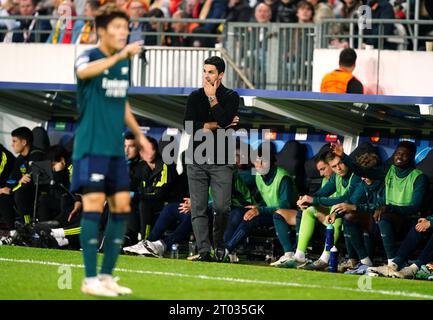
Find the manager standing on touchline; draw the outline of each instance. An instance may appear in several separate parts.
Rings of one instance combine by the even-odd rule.
[[[194,91],[188,96],[184,120],[186,129],[188,126],[187,122],[192,122],[193,134],[200,130],[212,132],[214,139],[214,155],[204,154],[205,161],[197,161],[195,152],[186,154],[194,154],[194,159],[187,166],[187,172],[191,198],[191,214],[193,230],[196,240],[199,254],[190,260],[197,261],[210,261],[211,244],[209,237],[209,220],[207,212],[209,193],[209,186],[212,192],[213,228],[213,244],[215,251],[215,259],[219,262],[223,261],[226,255],[226,251],[224,247],[223,235],[226,227],[231,204],[232,178],[234,166],[235,150],[231,150],[229,155],[227,139],[223,141],[217,141],[217,131],[222,130],[222,134],[227,128],[236,126],[239,120],[237,113],[239,105],[239,97],[238,93],[223,86],[221,82],[225,72],[225,61],[219,57],[214,56],[204,60],[203,75],[204,87]],[[203,141],[193,141],[192,146],[194,151]]]

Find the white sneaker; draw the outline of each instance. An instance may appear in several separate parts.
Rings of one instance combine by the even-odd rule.
[[[69,240],[66,238],[61,238],[55,237],[55,239],[57,242],[59,246],[60,247],[67,246],[69,244]]]
[[[64,229],[62,228],[54,228],[56,229],[51,229],[51,233],[50,231],[51,236],[55,237],[56,238],[65,238],[65,236]]]
[[[367,270],[366,274],[370,276],[379,276],[390,277],[394,277],[396,272],[397,272],[398,267],[395,263],[391,262],[390,264],[377,267],[371,267],[367,268]]]
[[[406,267],[397,272],[394,273],[393,277],[397,278],[406,279],[414,279],[415,277],[415,276],[419,270],[418,266],[416,264],[412,264],[412,265]]]
[[[117,297],[118,293],[114,291],[109,289],[104,285],[103,286],[102,282],[97,278],[93,279],[84,279],[84,280],[81,287],[81,292],[91,295],[95,296],[112,297]]]
[[[230,254],[230,252],[228,255],[230,263],[238,263],[239,261],[239,259],[236,253],[237,252],[233,252],[233,253]]]
[[[144,245],[148,252],[148,253],[144,255],[150,255],[158,258],[162,258],[165,251],[165,245],[159,240],[157,241],[152,242],[150,241],[146,241],[144,244]]]
[[[104,287],[111,291],[112,291],[120,295],[128,295],[132,294],[132,290],[129,288],[122,286],[121,286],[117,283],[120,279],[117,277],[113,277],[110,275],[99,275],[98,278]]]
[[[288,260],[293,258],[294,254],[293,252],[287,252],[276,261],[269,264],[272,266],[276,266],[276,267],[282,264]]]
[[[126,247],[123,248],[123,251],[128,254],[133,254],[142,255],[149,254],[149,252],[145,245],[145,241],[143,240],[132,246]]]

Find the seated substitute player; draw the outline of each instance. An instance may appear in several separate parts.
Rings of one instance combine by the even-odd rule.
[[[428,183],[427,177],[419,170],[415,168],[415,162],[416,146],[413,142],[407,141],[402,141],[398,144],[393,156],[393,164],[384,167],[370,168],[362,167],[358,165],[345,155],[343,147],[340,142],[331,145],[333,152],[338,156],[342,157],[342,162],[350,168],[357,175],[375,180],[385,181],[385,191],[383,201],[384,205],[376,210],[373,217],[378,224],[382,239],[383,244],[388,260],[388,265],[378,270],[372,270],[381,273],[387,273],[387,267],[391,268],[390,272],[395,271],[395,265],[393,261],[397,253],[396,238],[399,234],[405,236],[412,226],[416,224],[418,220],[421,207]]]
[[[421,266],[433,261],[433,235],[432,230],[433,214],[427,217],[418,219],[418,223],[410,230],[397,252],[396,257],[392,260],[391,264],[379,267],[371,268],[368,269],[369,275],[379,275],[389,277],[411,279],[415,277]],[[410,256],[414,253],[421,241],[425,240],[428,239],[427,243],[420,254],[414,262],[408,266],[406,265]]]
[[[276,266],[282,261],[293,256],[294,252],[294,245],[290,235],[293,231],[291,227],[296,225],[296,200],[298,197],[298,192],[292,177],[282,168],[276,165],[276,145],[272,142],[264,142],[258,147],[257,158],[254,164],[257,172],[256,177],[256,186],[259,194],[262,200],[256,205],[246,206],[249,210],[244,214],[242,223],[238,228],[241,233],[237,232],[238,236],[245,232],[249,232],[255,227],[259,225],[264,226],[270,226],[274,225],[278,239],[283,248],[284,254],[275,262],[271,263],[272,266]],[[269,151],[269,159],[265,153],[267,147]]]
[[[12,227],[16,217],[15,207],[19,217],[18,221],[29,224],[33,215],[33,206],[35,195],[35,185],[31,175],[30,163],[36,161],[40,161],[44,160],[44,154],[42,150],[38,149],[33,146],[33,133],[28,127],[20,127],[15,129],[11,132],[12,142],[12,149],[18,156],[14,162],[14,166],[4,187],[0,189],[0,217],[8,226]]]
[[[138,189],[138,185],[134,184],[132,179],[135,175],[136,170],[140,160],[138,149],[135,139],[135,136],[129,131],[125,133],[124,140],[124,147],[125,155],[127,159],[128,168],[130,183],[131,205],[131,212],[127,226],[125,237],[125,241],[124,246],[128,246],[134,243],[138,242],[139,228],[139,206]]]
[[[373,221],[373,215],[376,209],[383,205],[383,195],[385,191],[383,181],[361,177],[362,182],[358,186],[350,200],[346,202],[335,205],[333,211],[331,221],[337,216],[343,217],[344,234],[347,246],[354,249],[348,251],[352,266],[356,264],[356,267],[350,269],[345,273],[352,274],[364,274],[368,267],[373,266],[372,262],[375,236],[379,233],[377,226]],[[377,166],[379,163],[379,157],[373,153],[367,153],[357,157],[357,162],[361,167],[370,168]],[[340,267],[339,271],[343,272],[345,269]]]
[[[142,51],[138,42],[127,45],[128,29],[128,17],[125,12],[118,10],[114,4],[109,3],[99,9],[95,18],[96,28],[100,42],[98,47],[87,50],[78,58],[75,65],[77,79],[77,98],[79,117],[73,152],[73,163],[74,169],[71,189],[82,194],[83,206],[80,240],[84,258],[85,276],[81,289],[83,293],[100,296],[115,296],[132,293],[131,289],[118,285],[112,274],[123,241],[130,205],[129,183],[127,165],[124,153],[123,131],[125,123],[137,139],[138,145],[145,150],[149,150],[151,146],[141,131],[131,111],[131,107],[126,99],[129,82],[129,58]],[[100,218],[107,198],[111,214],[105,230],[104,253],[100,275],[97,277],[97,237]]]
[[[70,156],[64,147],[60,145],[53,145],[47,151],[47,159],[51,161],[53,173],[53,180],[46,194],[42,194],[39,200],[39,206],[38,208],[40,216],[45,216],[39,221],[48,221],[51,223],[41,223],[34,226],[41,229],[45,229],[56,241],[59,247],[63,247],[73,243],[78,243],[78,237],[80,233],[80,214],[82,206],[81,196],[69,192],[71,178],[73,169],[71,163]]]
[[[307,195],[301,196],[297,203],[299,207],[303,209],[301,224],[299,230],[298,243],[295,255],[290,259],[279,265],[280,267],[293,268],[305,268],[311,270],[323,270],[327,268],[330,257],[330,252],[325,249],[319,259],[309,265],[305,255],[308,244],[313,234],[315,226],[317,220],[326,225],[331,222],[328,219],[329,213],[332,212],[332,206],[344,202],[351,197],[357,186],[361,181],[359,177],[354,175],[352,171],[342,163],[340,157],[336,156],[331,152],[327,152],[325,159],[335,173],[327,183],[312,196]],[[333,221],[334,229],[334,245],[338,242],[339,236],[341,232],[342,219],[339,218]]]
[[[0,145],[0,209],[6,206],[10,208],[14,205],[12,203],[13,201],[10,195],[6,194],[9,190],[5,188],[10,175],[14,167],[14,164],[16,159],[14,155],[1,144]],[[4,217],[5,213],[0,213],[0,229],[4,229],[9,230],[13,227],[13,217],[14,219],[13,209],[8,211],[13,213],[8,216]]]

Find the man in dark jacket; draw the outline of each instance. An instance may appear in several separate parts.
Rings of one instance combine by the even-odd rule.
[[[207,207],[209,195],[208,191],[210,186],[212,191],[214,218],[213,238],[215,251],[216,261],[223,261],[225,257],[224,241],[223,236],[226,228],[231,202],[232,178],[235,161],[235,143],[233,139],[233,150],[227,151],[226,138],[222,139],[216,136],[225,137],[225,128],[237,124],[238,120],[236,116],[239,105],[239,95],[234,91],[229,89],[222,85],[221,81],[224,75],[225,63],[221,58],[214,56],[204,60],[203,74],[204,87],[194,91],[188,97],[184,120],[187,133],[192,134],[193,141],[186,153],[187,163],[192,163],[187,166],[188,179],[191,197],[191,211],[192,223],[199,254],[196,261],[210,261],[211,244],[209,239]],[[207,146],[204,156],[203,151],[203,145]],[[213,148],[208,144],[213,140]]]
[[[225,18],[227,22],[247,22],[251,20],[253,13],[253,11],[246,0],[231,0],[228,2],[228,6],[225,14]]]
[[[33,206],[35,194],[35,186],[32,180],[30,169],[30,162],[35,161],[40,161],[44,160],[44,154],[41,150],[37,149],[32,146],[33,140],[33,135],[31,130],[26,127],[21,127],[11,131],[12,141],[12,147],[15,153],[19,154],[15,162],[14,167],[6,184],[0,191],[0,211],[2,216],[2,220],[10,227],[12,227],[15,217],[14,204],[20,216],[24,221],[24,223],[30,223],[30,219],[33,213]]]
[[[8,180],[13,168],[16,159],[14,155],[2,145],[0,143],[0,208],[6,207],[10,207],[12,206],[7,204],[11,201],[11,197],[4,193],[8,192],[8,188],[5,189]],[[0,211],[0,229],[9,229],[11,226],[6,215],[6,217]],[[4,221],[5,217],[7,221]]]
[[[172,177],[172,172],[171,167],[164,163],[160,154],[157,141],[151,137],[147,137],[153,148],[151,155],[147,156],[140,150],[141,161],[137,164],[134,175],[132,179],[131,186],[131,190],[137,190],[139,199],[140,231],[142,239],[146,239],[150,233],[152,227],[157,219],[157,215],[163,208],[168,195]]]
[[[49,20],[32,19],[30,20],[21,20],[20,25],[17,29],[21,31],[15,31],[13,34],[12,42],[22,42],[29,43],[38,42],[45,43],[50,35],[51,27]],[[40,12],[36,11],[36,6],[39,0],[21,0],[19,5],[20,15],[23,16],[31,16],[38,17]]]
[[[0,145],[0,188],[1,188],[5,187],[6,183],[9,178],[9,176],[12,171],[16,159],[14,155],[1,144]]]
[[[370,0],[368,4],[372,11],[371,19],[394,19],[395,17],[394,10],[391,4],[386,0]],[[365,29],[364,32],[365,35],[392,35],[394,30],[394,25],[389,23],[380,25],[372,22],[371,29]],[[366,38],[365,41],[366,44],[372,45],[376,48],[387,49],[394,49],[393,44],[389,43],[385,39],[371,38]],[[381,42],[383,45],[381,46]],[[379,29],[382,28],[382,30]]]

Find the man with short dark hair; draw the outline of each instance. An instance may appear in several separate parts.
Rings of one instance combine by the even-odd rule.
[[[124,140],[124,145],[125,155],[127,159],[129,176],[130,182],[131,206],[131,213],[129,216],[125,237],[125,241],[124,245],[128,246],[138,242],[139,224],[140,226],[139,208],[138,185],[133,182],[140,159],[138,148],[135,138],[135,136],[129,131],[125,133]]]
[[[197,261],[210,261],[211,244],[209,239],[207,207],[209,195],[209,186],[212,192],[214,217],[213,230],[213,238],[216,261],[223,261],[226,254],[223,236],[226,228],[231,202],[232,178],[235,160],[235,150],[229,155],[225,144],[227,139],[220,139],[223,141],[217,141],[217,134],[225,133],[225,128],[236,125],[239,120],[236,116],[239,105],[239,94],[223,86],[221,82],[225,69],[224,59],[214,56],[204,60],[203,75],[204,87],[194,91],[188,97],[184,120],[186,129],[192,124],[193,131],[191,139],[200,134],[205,137],[204,143],[208,142],[206,135],[212,135],[214,144],[214,154],[208,154],[208,149],[202,161],[198,161],[196,151],[203,141],[193,141],[194,159],[188,159],[193,164],[188,164],[187,169],[188,179],[191,197],[191,213],[193,229],[197,241],[198,251]],[[186,154],[188,158],[188,150]]]
[[[30,173],[30,162],[35,161],[40,161],[44,159],[44,153],[40,150],[33,147],[33,135],[31,130],[26,127],[19,127],[11,132],[12,140],[12,148],[15,153],[19,155],[16,160],[8,181],[6,182],[6,186],[0,189],[0,212],[5,223],[12,229],[15,217],[15,212],[13,207],[15,203],[18,212],[24,223],[28,224],[33,214],[33,206],[35,194],[35,190]]]
[[[350,48],[346,48],[341,51],[339,58],[339,68],[325,75],[322,80],[320,92],[325,93],[344,93],[363,94],[364,90],[362,83],[352,74],[356,66],[356,62],[357,56],[355,50]]]

